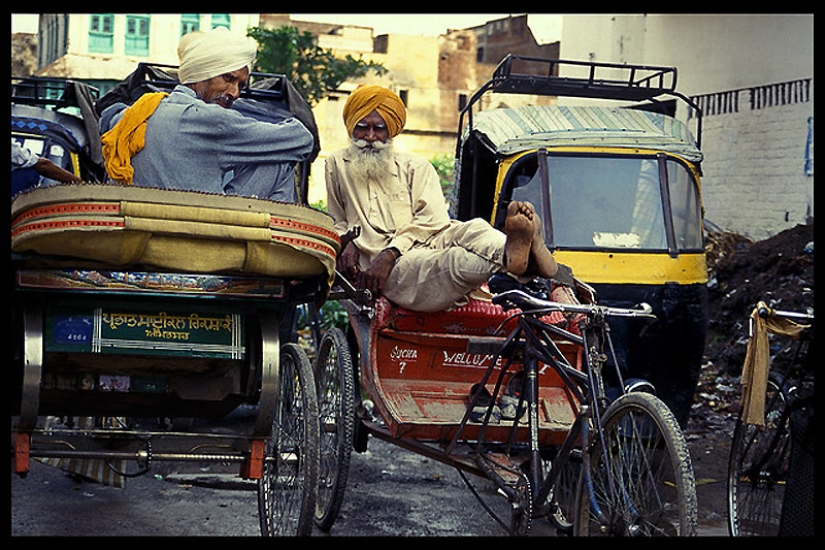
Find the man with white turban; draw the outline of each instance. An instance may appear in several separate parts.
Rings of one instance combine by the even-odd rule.
[[[341,236],[359,225],[360,235],[344,247],[338,257],[337,269],[359,288],[368,289],[375,296],[381,294],[398,305],[416,311],[444,311],[465,303],[467,295],[485,283],[494,273],[507,272],[518,277],[554,277],[558,268],[540,233],[540,222],[531,203],[514,202],[509,205],[504,232],[498,231],[481,218],[463,222],[450,219],[437,174],[430,161],[394,150],[392,142],[406,124],[406,109],[400,98],[390,90],[379,86],[361,86],[352,93],[345,104],[343,113],[344,123],[352,142],[347,148],[334,152],[327,158],[325,170],[329,212],[335,220],[335,228]]]
[[[119,102],[103,110],[100,122],[101,138],[107,172],[111,179],[132,185],[243,195],[274,200],[295,201],[294,167],[296,162],[307,160],[313,148],[313,135],[295,118],[288,116],[266,120],[261,117],[246,116],[231,107],[246,85],[256,53],[255,41],[231,33],[224,27],[207,32],[192,32],[182,38],[178,46],[180,83],[169,93],[160,92],[143,94],[130,108]]]

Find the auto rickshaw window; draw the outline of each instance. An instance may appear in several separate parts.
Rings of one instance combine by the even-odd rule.
[[[667,248],[667,241],[663,216],[662,202],[657,160],[653,159],[642,159],[640,163],[640,168],[636,188],[631,230],[631,235],[638,235],[639,248],[646,249],[655,249],[659,250]]]
[[[591,248],[624,248],[658,250],[666,249],[665,230],[662,213],[662,202],[658,179],[658,170],[655,158],[584,156],[548,156],[551,212],[553,223],[554,244],[560,248],[586,249]]]
[[[697,187],[691,174],[687,168],[676,160],[668,160],[667,167],[671,207],[676,243],[679,250],[703,250],[703,242],[700,200]]]

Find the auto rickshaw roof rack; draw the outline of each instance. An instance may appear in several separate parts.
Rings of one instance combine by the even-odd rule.
[[[566,96],[638,101],[650,99],[675,92],[677,68],[635,65],[534,58],[508,54],[496,68],[489,84],[492,91],[502,93]],[[558,68],[563,66],[568,68],[579,67],[586,69],[586,76],[564,77],[558,76]]]
[[[88,89],[92,96],[92,100],[97,98],[98,92],[97,88],[88,85],[74,80],[63,78],[35,77],[17,77],[11,76],[11,104],[28,105],[58,109],[64,107],[77,107],[79,101],[77,97],[76,85],[80,85]]]
[[[459,126],[459,136],[462,130],[464,114],[468,114],[469,124],[472,128],[472,108],[486,92],[587,98],[626,101],[647,101],[655,103],[663,96],[672,96],[681,99],[692,109],[697,120],[697,144],[701,138],[701,109],[684,95],[676,91],[677,68],[670,67],[540,58],[508,54],[497,66],[490,80],[474,93],[461,112]],[[558,76],[560,66],[577,76]]]

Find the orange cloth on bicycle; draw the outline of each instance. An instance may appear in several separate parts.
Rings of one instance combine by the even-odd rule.
[[[742,403],[743,409],[741,415],[743,422],[756,425],[764,425],[764,408],[770,359],[770,346],[768,332],[787,338],[797,339],[802,331],[810,327],[787,319],[771,316],[766,319],[760,316],[758,311],[762,308],[769,309],[765,302],[759,302],[751,314],[752,324],[752,335],[749,341],[743,368],[742,379],[743,390],[742,397]]]
[[[132,106],[125,110],[123,117],[112,129],[102,135],[101,141],[106,171],[112,179],[129,185],[133,184],[134,170],[131,164],[131,158],[144,148],[145,142],[146,122],[156,110],[161,100],[168,95],[165,91],[143,94]]]
[[[401,99],[392,91],[381,86],[373,85],[361,85],[348,97],[343,110],[343,118],[349,137],[352,137],[355,125],[374,110],[384,119],[391,138],[399,134],[406,123],[406,109]]]

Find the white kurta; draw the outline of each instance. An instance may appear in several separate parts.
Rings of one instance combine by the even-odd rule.
[[[505,235],[480,218],[464,222],[449,218],[438,176],[433,166],[425,159],[401,153],[395,153],[392,176],[387,182],[355,181],[348,166],[352,159],[344,149],[331,153],[326,162],[326,180],[329,212],[335,221],[336,231],[341,235],[357,224],[361,227],[361,234],[354,242],[360,252],[360,268],[365,270],[380,252],[389,247],[396,247],[402,253],[385,284],[384,296],[397,304],[416,311],[442,311],[464,303],[467,294],[487,281],[492,274],[505,270],[504,253]]]

